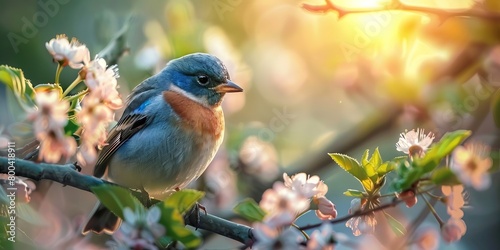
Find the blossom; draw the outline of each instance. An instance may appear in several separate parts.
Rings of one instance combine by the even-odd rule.
[[[423,227],[418,227],[414,234],[412,238],[412,245],[410,249],[419,250],[433,250],[438,249],[439,243],[439,234],[435,228],[434,227],[426,226],[421,226]]]
[[[353,217],[348,220],[345,225],[351,229],[353,233],[353,235],[358,236],[367,231],[373,231],[377,223],[374,212],[366,215]],[[354,214],[358,212],[358,211],[362,211],[367,207],[368,203],[366,199],[355,198],[351,202],[351,206],[347,213]]]
[[[464,199],[462,194],[464,189],[463,185],[457,185],[453,186],[442,186],[442,192],[446,197],[447,212],[452,218],[456,218],[459,219],[463,217],[463,211],[461,210],[465,203]]]
[[[283,173],[284,183],[285,186],[297,192],[303,196],[307,198],[311,198],[314,196],[324,196],[328,190],[328,186],[321,181],[319,177],[315,175],[313,176],[309,176],[305,173],[296,174],[290,177],[285,173]]]
[[[397,196],[398,198],[404,201],[407,207],[410,208],[414,206],[417,202],[418,200],[416,196],[415,197],[415,192],[412,190],[407,190],[397,194]]]
[[[66,163],[72,155],[73,156],[76,150],[77,146],[75,139],[73,137],[64,135],[62,130],[54,130],[46,132],[38,134],[37,138],[40,142],[39,159],[47,162],[54,163],[60,162],[62,158]]]
[[[251,249],[259,250],[278,249],[299,249],[299,245],[302,235],[294,228],[288,228],[284,230],[280,230],[265,223],[256,223],[253,230],[253,234],[256,240]]]
[[[273,180],[277,177],[279,173],[278,164],[278,154],[274,146],[270,143],[262,140],[256,136],[250,136],[244,140],[244,141],[239,152],[239,159],[242,163],[244,172],[253,176],[256,176],[260,179],[266,182],[269,182]]]
[[[333,203],[324,196],[328,191],[328,187],[317,175],[309,176],[305,173],[300,173],[290,177],[285,172],[283,175],[284,181],[284,185],[290,189],[298,193],[304,197],[309,199],[312,198],[312,200],[317,207],[316,214],[320,219],[324,220],[333,219],[337,217],[337,212]]]
[[[449,243],[454,242],[460,240],[463,235],[465,234],[466,230],[466,226],[465,222],[461,219],[453,218],[452,216],[441,228],[441,234],[444,240]]]
[[[89,51],[86,46],[81,44],[74,38],[69,42],[67,35],[58,35],[45,44],[46,48],[53,57],[55,61],[59,62],[60,66],[69,66],[75,69],[79,69],[83,67],[84,63],[89,61],[90,57]]]
[[[286,187],[283,183],[279,182],[275,182],[272,189],[269,189],[264,192],[262,196],[262,199],[259,204],[261,208],[270,213],[278,213],[286,211],[296,214],[305,211],[309,206],[309,201],[304,197],[298,193]]]
[[[116,241],[109,244],[121,249],[158,249],[154,244],[156,240],[165,234],[166,230],[164,226],[158,223],[161,217],[161,210],[156,205],[146,211],[142,210],[136,210],[134,213],[130,208],[126,207],[123,211],[124,216],[124,220],[119,230],[113,234],[113,239]]]
[[[117,78],[119,77],[118,70],[117,66],[115,65],[108,67],[105,60],[97,57],[92,61],[86,64],[84,68],[80,72],[80,77],[85,78],[85,83],[91,93],[92,93],[111,109],[117,110],[123,106],[123,101],[120,96],[117,90]]]
[[[60,93],[56,90],[45,92],[37,92],[35,97],[35,101],[37,108],[32,110],[28,113],[28,120],[32,121],[35,133],[35,134],[39,134],[45,131],[58,130],[62,128],[67,124],[68,120],[67,113],[69,109],[69,102],[61,98]]]
[[[432,143],[435,137],[433,133],[429,132],[426,136],[423,129],[418,129],[415,131],[414,129],[410,131],[405,131],[405,133],[401,133],[399,140],[396,144],[396,149],[407,154],[411,156],[415,155],[422,156],[428,148]]]
[[[107,128],[110,122],[114,120],[114,114],[112,110],[102,102],[100,98],[92,92],[82,100],[82,109],[77,112],[76,116],[82,127],[80,135],[82,142],[77,157],[78,162],[83,166],[90,165],[95,162],[97,155],[96,147],[101,147],[105,145]]]
[[[4,129],[4,127],[2,126],[0,126],[0,149],[2,149],[7,148],[10,141],[11,141],[9,137],[7,135],[3,135],[2,133]]]
[[[329,220],[333,219],[337,217],[337,211],[335,205],[329,200],[325,197],[321,196],[317,198],[313,198],[313,202],[318,206],[318,208],[315,213],[316,213],[317,217],[321,219],[322,220]]]
[[[478,190],[484,190],[490,186],[491,182],[488,172],[492,165],[492,161],[489,155],[490,150],[488,146],[478,143],[468,143],[463,146],[458,146],[453,153],[453,161],[450,168],[465,185],[469,185]]]
[[[336,236],[330,223],[323,223],[320,228],[312,232],[310,239],[307,243],[307,250],[333,250],[335,246],[334,245],[337,241]]]
[[[47,92],[40,92],[36,93],[35,102],[38,108],[31,111],[28,115],[28,120],[32,121],[36,138],[40,143],[39,159],[47,162],[56,163],[63,159],[66,161],[76,152],[76,142],[73,137],[64,135],[63,130],[68,121],[67,114],[69,107],[69,103],[65,100],[60,99],[60,93],[55,90]]]

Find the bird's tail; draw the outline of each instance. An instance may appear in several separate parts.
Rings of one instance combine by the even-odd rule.
[[[92,214],[89,219],[82,231],[83,234],[87,234],[90,230],[95,233],[100,234],[104,232],[108,234],[112,234],[120,225],[120,219],[108,209],[99,202],[97,202],[96,206],[91,214]]]

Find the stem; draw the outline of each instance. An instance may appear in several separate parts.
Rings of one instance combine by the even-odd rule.
[[[55,82],[56,86],[59,86],[59,82],[60,76],[61,73],[63,68],[59,62],[56,70],[55,78]]]
[[[79,93],[69,97],[65,100],[68,100],[70,102],[74,100],[78,99],[85,95],[89,93],[89,90],[87,89]]]
[[[421,194],[421,196],[427,205],[429,209],[434,216],[438,222],[441,228],[444,224],[444,222],[437,213],[434,207],[430,203],[427,199],[424,194]]]
[[[64,97],[73,89],[82,81],[82,78],[78,75],[77,77],[64,92],[62,97]]]
[[[302,235],[307,239],[305,240],[310,240],[310,238],[308,234],[303,230],[301,230],[301,229],[298,225],[297,226],[294,222],[291,226],[295,228],[300,231]]]
[[[330,221],[329,223],[334,224],[344,222],[352,218],[365,215],[382,210],[392,207],[394,207],[400,203],[404,201],[395,197],[394,197],[392,201],[389,203],[376,207],[372,209],[367,209],[369,210],[355,212],[354,214],[343,216],[345,217],[340,217],[336,219]],[[300,230],[306,230],[318,227],[322,225],[324,223],[316,223],[318,224],[313,224],[301,227],[300,226]]]

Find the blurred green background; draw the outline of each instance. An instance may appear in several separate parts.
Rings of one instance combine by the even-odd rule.
[[[331,187],[328,196],[336,205],[340,215],[346,215],[351,200],[341,194],[347,189],[361,187],[349,175],[330,162],[327,152],[340,152],[359,158],[364,149],[379,147],[384,160],[399,155],[394,146],[401,131],[421,127],[440,136],[449,130],[473,129],[475,138],[491,145],[494,152],[499,152],[498,129],[494,126],[489,107],[493,92],[500,84],[500,25],[495,22],[458,17],[442,19],[435,15],[413,12],[393,11],[348,15],[340,19],[336,13],[315,14],[302,9],[301,3],[324,5],[323,0],[280,0],[132,1],[20,0],[1,2],[0,14],[0,63],[20,68],[33,84],[53,82],[56,65],[43,45],[58,34],[76,37],[90,49],[92,57],[104,48],[130,17],[126,40],[128,50],[119,61],[119,91],[125,98],[133,87],[162,68],[170,59],[194,52],[207,52],[218,56],[227,66],[233,80],[245,89],[245,93],[227,96],[224,102],[227,130],[225,145],[206,174],[193,186],[208,191],[206,203],[210,212],[238,220],[231,212],[231,207],[244,197],[251,196],[258,200],[263,191],[284,173],[293,174],[301,171],[319,175]],[[32,248],[61,249],[77,248],[98,249],[94,244],[103,245],[107,237],[79,236],[77,228],[94,205],[95,198],[91,194],[53,184],[45,190],[41,184],[31,203],[42,216],[36,225],[27,224],[19,249]],[[468,191],[469,209],[464,210],[468,231],[461,242],[451,245],[440,245],[444,249],[494,249],[500,242],[496,235],[499,230],[499,178],[495,173],[491,188],[484,192]],[[0,86],[0,126],[4,126],[15,140],[28,134],[18,135],[8,129],[23,119],[24,115],[9,107],[6,88]],[[471,8],[475,2],[471,0],[449,1],[404,1],[426,7],[461,10]],[[238,244],[221,237],[207,235],[205,249],[236,249]],[[376,6],[381,1],[334,1],[348,8]],[[395,209],[395,214],[405,214],[412,218],[424,206],[421,201],[417,207]],[[62,84],[70,84],[77,75],[77,70],[65,69],[61,77]],[[300,219],[299,223],[307,224],[318,219],[311,213]],[[500,9],[495,1],[485,1],[493,12]],[[340,223],[334,230],[350,234],[350,230]],[[438,227],[430,216],[427,223]],[[445,215],[444,206],[438,205],[438,210]]]

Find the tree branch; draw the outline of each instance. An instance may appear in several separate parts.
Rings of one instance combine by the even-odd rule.
[[[37,163],[16,158],[14,164],[15,169],[10,168],[16,175],[32,179],[37,181],[45,179],[50,180],[85,191],[91,192],[90,187],[109,183],[93,176],[82,174],[76,171],[76,167],[72,164],[67,164],[61,165],[55,164]],[[203,212],[198,212],[198,214],[194,213],[190,214],[186,220],[186,224],[218,234],[232,239],[242,243],[247,244],[254,241],[252,230],[250,227],[232,222]],[[9,174],[10,158],[0,157],[0,173]]]
[[[321,13],[332,11],[338,12],[339,18],[341,18],[348,14],[364,13],[383,11],[397,10],[419,12],[429,14],[433,14],[444,20],[453,17],[463,17],[467,16],[480,18],[486,20],[496,22],[500,21],[500,13],[488,11],[482,8],[473,8],[461,10],[447,10],[440,8],[435,8],[409,5],[400,0],[394,0],[388,5],[379,7],[358,9],[346,9],[341,7],[329,0],[325,0],[325,5],[312,5],[305,3],[301,6],[305,9],[312,12]]]

